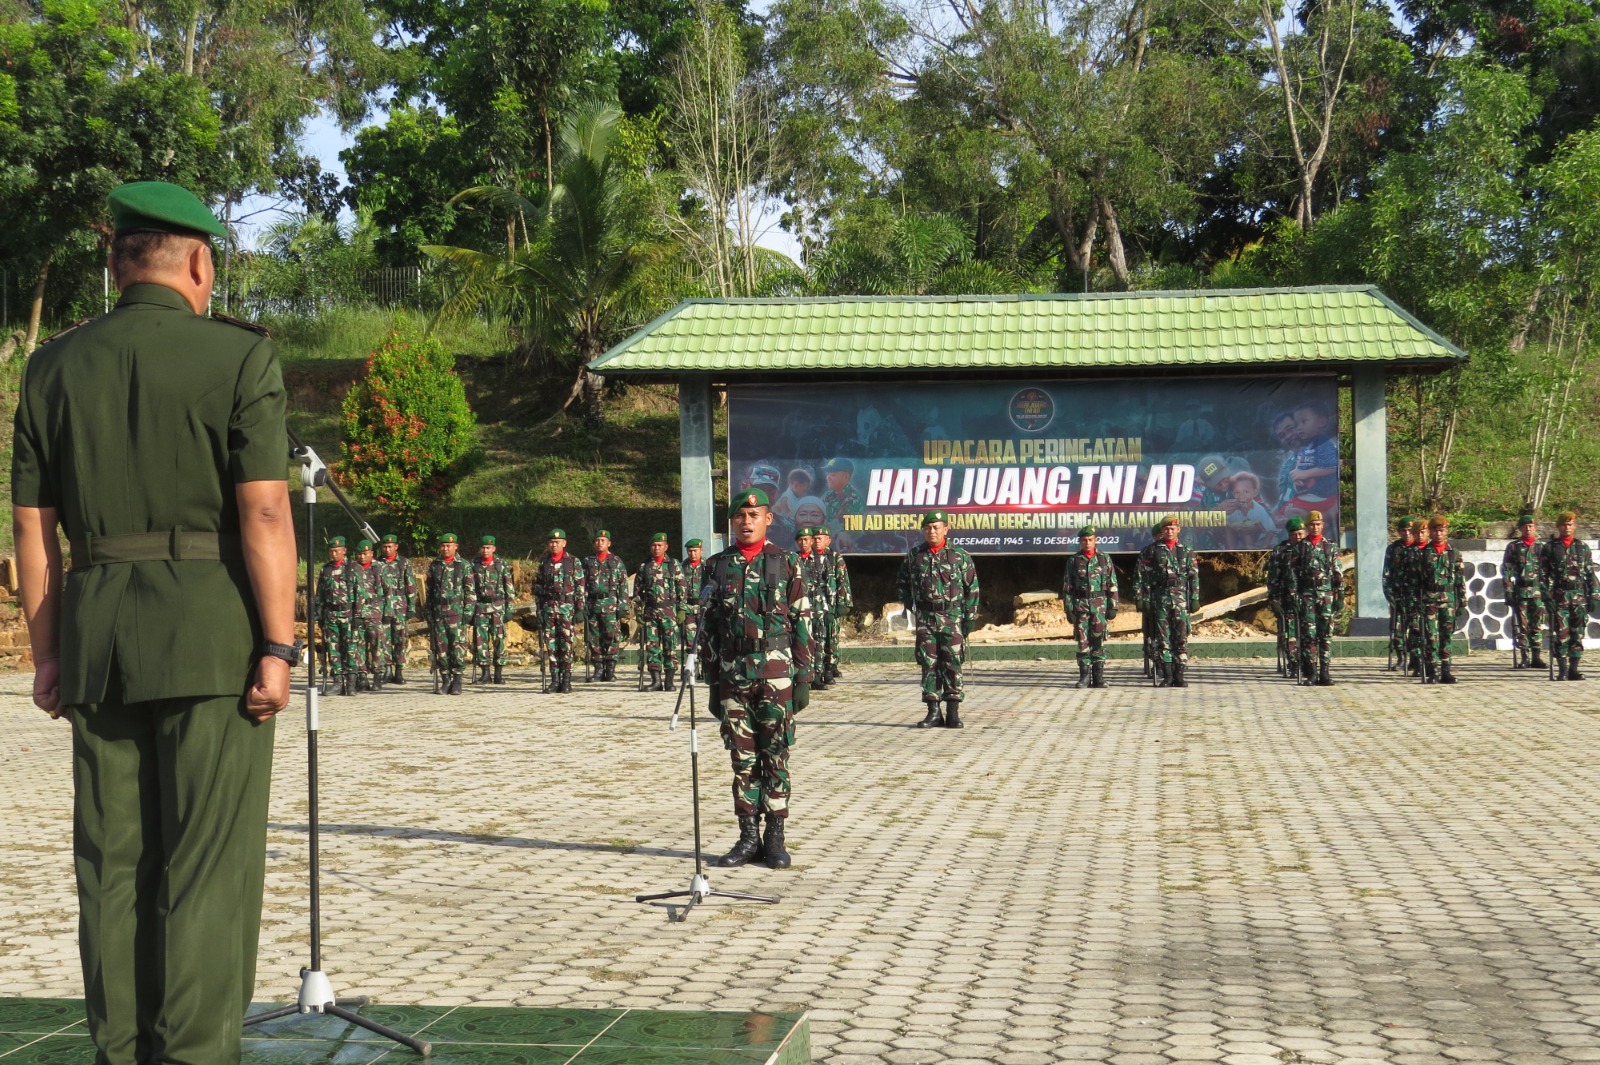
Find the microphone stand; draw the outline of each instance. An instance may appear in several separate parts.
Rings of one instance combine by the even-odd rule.
[[[319,1013],[334,1016],[395,1041],[426,1057],[431,1053],[431,1044],[360,1016],[347,1007],[367,1005],[367,997],[337,999],[321,963],[318,770],[319,691],[317,685],[316,654],[308,654],[307,715],[310,942],[310,964],[300,970],[301,983],[296,1003],[245,1017],[244,1028],[293,1014]],[[329,487],[344,510],[369,539],[377,540],[375,532],[328,476],[327,466],[314,450],[291,432],[291,459],[299,464],[307,516],[307,624],[314,608],[315,582],[315,514],[318,486]]]
[[[689,736],[694,844],[694,871],[688,889],[637,895],[634,901],[641,903],[678,898],[688,898],[689,902],[679,920],[685,920],[693,906],[712,896],[752,902],[777,903],[778,897],[714,890],[704,872],[699,791],[697,722],[695,689],[697,659],[687,655],[683,664],[681,685],[669,724],[669,731],[676,730],[681,707],[687,694],[689,709]],[[697,619],[696,632],[703,632],[706,599],[702,597]]]

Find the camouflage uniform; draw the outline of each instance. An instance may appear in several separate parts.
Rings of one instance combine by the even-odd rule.
[[[1300,684],[1331,685],[1330,662],[1332,627],[1343,594],[1343,575],[1339,564],[1338,549],[1332,540],[1322,537],[1315,542],[1309,536],[1295,545],[1290,554],[1288,594],[1286,604],[1298,613]]]
[[[897,575],[897,594],[903,606],[916,613],[916,658],[922,673],[921,689],[923,702],[932,709],[939,703],[958,704],[964,699],[963,672],[965,638],[974,626],[979,603],[979,584],[974,565],[967,551],[947,541],[936,554],[927,543],[917,544],[907,552]]]
[[[1161,677],[1181,686],[1183,682],[1182,668],[1186,666],[1190,612],[1198,605],[1199,595],[1198,567],[1191,549],[1178,541],[1169,548],[1165,540],[1158,540],[1151,547],[1144,574],[1144,590],[1154,616],[1153,625],[1154,652]]]
[[[317,620],[322,631],[326,652],[326,673],[329,678],[339,677],[344,682],[359,670],[359,652],[356,638],[354,612],[354,592],[350,571],[356,567],[352,562],[335,563],[329,560],[319,571],[317,586]]]
[[[699,598],[703,584],[706,563],[704,557],[697,563],[692,562],[686,557],[679,561],[679,568],[682,579],[683,597],[685,608],[681,645],[692,653],[698,645],[699,631]]]
[[[1425,531],[1409,552],[1401,552],[1401,570],[1398,584],[1407,605],[1407,652],[1410,659],[1412,674],[1421,676],[1423,672],[1424,626],[1424,610],[1420,592],[1424,554],[1428,545]]]
[[[800,568],[805,584],[811,612],[808,616],[808,629],[811,639],[813,660],[815,664],[814,689],[820,690],[826,687],[825,675],[825,664],[827,659],[826,630],[823,616],[829,612],[831,600],[828,591],[828,580],[831,574],[825,570],[821,556],[813,551],[798,555]]]
[[[1400,669],[1404,668],[1406,660],[1406,607],[1402,590],[1402,573],[1408,545],[1402,537],[1389,542],[1385,552],[1381,580],[1382,590],[1390,609],[1391,621],[1389,639],[1391,652]]]
[[[486,561],[481,557],[470,564],[467,593],[472,606],[473,626],[474,662],[486,672],[490,663],[496,667],[497,678],[507,661],[505,625],[510,616],[515,589],[510,567],[504,560],[496,557]]]
[[[1550,615],[1553,632],[1551,653],[1563,661],[1559,663],[1569,673],[1578,673],[1583,651],[1582,641],[1586,632],[1589,612],[1600,612],[1600,593],[1589,547],[1584,541],[1575,537],[1568,543],[1553,535],[1542,545],[1539,557],[1540,569],[1549,600]]]
[[[672,690],[672,684],[680,669],[678,615],[684,608],[682,574],[676,561],[668,555],[660,559],[650,559],[641,564],[635,573],[633,595],[636,617],[641,627],[643,651],[646,666],[652,679],[657,682],[665,674],[667,690]]]
[[[850,535],[844,532],[844,515],[862,513],[866,507],[864,498],[852,482],[841,491],[828,490],[822,498],[827,524],[835,537]]]
[[[1101,673],[1105,661],[1104,644],[1108,623],[1119,607],[1116,573],[1108,555],[1098,550],[1092,557],[1080,549],[1066,560],[1062,597],[1074,626],[1078,647],[1077,660],[1080,672],[1080,687],[1084,685],[1086,676],[1092,675],[1092,686],[1102,687]]]
[[[748,564],[735,545],[705,561],[703,630],[700,645],[702,673],[712,688],[712,712],[719,719],[722,739],[731,756],[733,775],[732,795],[735,814],[744,820],[765,812],[770,821],[787,817],[790,786],[787,757],[794,740],[794,684],[809,684],[813,666],[807,622],[809,609],[797,556],[768,542]]]
[[[828,586],[829,598],[829,609],[819,617],[826,630],[824,641],[827,651],[826,659],[818,664],[821,674],[830,684],[840,676],[840,642],[841,622],[847,618],[853,605],[849,574],[844,556],[839,552],[830,549],[819,553],[830,571]]]
[[[616,554],[610,552],[603,561],[595,554],[584,561],[585,589],[586,652],[591,665],[601,680],[613,679],[620,645],[621,619],[627,608],[628,596],[628,576],[625,564]]]
[[[470,563],[458,555],[450,563],[439,557],[431,561],[425,580],[425,603],[434,667],[444,676],[447,687],[451,678],[458,678],[464,673],[467,661],[465,623],[468,617],[467,585],[470,578]]]
[[[356,652],[355,663],[357,672],[369,675],[380,684],[388,669],[387,652],[382,635],[382,617],[384,605],[384,593],[382,585],[382,571],[375,562],[366,566],[356,563],[350,567],[350,578],[352,589],[352,607]]]
[[[1290,591],[1291,579],[1291,556],[1296,543],[1291,539],[1278,543],[1270,552],[1267,563],[1267,584],[1269,603],[1277,619],[1281,641],[1285,654],[1287,674],[1291,678],[1299,676],[1299,627],[1298,612],[1294,609]]]
[[[401,679],[399,671],[405,666],[407,650],[407,623],[414,606],[416,591],[414,573],[408,560],[398,555],[392,560],[379,559],[373,565],[381,569],[380,580],[383,591],[382,634],[387,652],[387,658],[397,680]]]
[[[1141,617],[1141,633],[1146,676],[1155,676],[1155,664],[1159,658],[1155,640],[1155,611],[1152,599],[1149,575],[1151,571],[1153,557],[1159,539],[1160,527],[1152,529],[1153,539],[1139,553],[1136,563],[1134,577],[1135,601]]]
[[[1444,551],[1439,551],[1429,542],[1416,563],[1415,588],[1422,618],[1426,677],[1448,683],[1454,682],[1449,670],[1452,661],[1450,642],[1466,600],[1465,572],[1459,550],[1447,545]]]
[[[533,590],[545,651],[552,674],[552,690],[564,689],[569,682],[573,656],[574,620],[585,608],[585,571],[581,562],[572,554],[564,554],[559,564],[547,553],[541,560],[534,582]]]
[[[1511,540],[1504,553],[1501,570],[1505,597],[1508,606],[1515,616],[1513,622],[1522,632],[1526,648],[1536,656],[1543,647],[1543,632],[1546,621],[1545,601],[1547,597],[1540,565],[1540,545],[1519,538]],[[1535,663],[1543,669],[1543,662]]]

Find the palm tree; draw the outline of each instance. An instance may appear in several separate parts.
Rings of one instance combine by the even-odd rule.
[[[584,417],[599,425],[603,379],[587,370],[587,363],[665,307],[671,298],[675,252],[650,204],[658,193],[648,178],[628,170],[613,152],[622,112],[612,104],[585,105],[562,123],[556,181],[540,206],[508,190],[491,187],[468,188],[454,199],[486,202],[519,222],[523,240],[493,253],[455,247],[425,246],[423,252],[459,267],[463,280],[435,317],[433,329],[474,316],[483,307],[513,323],[521,333],[518,354],[528,363],[575,373],[561,411],[581,400]]]

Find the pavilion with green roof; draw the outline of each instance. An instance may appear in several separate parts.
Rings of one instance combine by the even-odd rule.
[[[1468,356],[1369,285],[1304,288],[999,296],[685,300],[589,364],[594,373],[677,382],[680,400],[683,537],[716,542],[722,533],[712,486],[711,401],[713,386],[789,380],[836,383],[1015,378],[1038,380],[1118,377],[1333,373],[1353,390],[1357,617],[1351,632],[1367,636],[1387,631],[1387,606],[1381,591],[1381,566],[1388,533],[1385,388],[1390,375],[1440,372],[1463,363]]]

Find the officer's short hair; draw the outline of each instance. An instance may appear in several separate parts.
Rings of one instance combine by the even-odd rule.
[[[110,254],[112,270],[120,276],[148,271],[163,271],[178,268],[199,236],[192,235],[145,231],[132,231],[117,234],[113,237]]]

